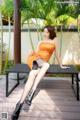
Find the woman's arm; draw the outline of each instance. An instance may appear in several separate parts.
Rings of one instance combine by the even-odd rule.
[[[59,56],[58,49],[59,48],[57,42],[55,42],[55,55],[58,62],[61,68],[69,68],[66,66],[62,65],[61,61],[61,57]]]
[[[39,48],[39,46],[42,41],[39,41],[37,47],[37,49],[35,50],[30,51],[29,50],[28,55],[33,55],[37,53]]]
[[[57,43],[58,42],[54,41],[55,47],[55,56],[59,65],[62,66],[61,61],[61,59],[59,55],[58,48],[59,48]]]
[[[61,59],[56,49],[55,50],[55,56],[59,65],[62,66],[61,61]]]
[[[42,41],[39,41],[37,47],[36,51],[32,50],[33,51],[29,51],[28,55],[29,53],[30,55],[37,51],[38,51],[39,46]]]
[[[44,41],[39,41],[37,47],[36,51],[40,50],[39,49],[39,45]]]

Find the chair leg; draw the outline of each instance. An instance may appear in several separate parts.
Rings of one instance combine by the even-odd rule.
[[[6,97],[8,97],[11,93],[19,84],[19,73],[17,76],[17,83],[10,89],[12,90],[8,90],[9,86],[9,73],[6,73]]]
[[[76,85],[77,89],[76,87],[77,91],[77,99],[79,102],[79,83],[78,72],[76,75]]]
[[[74,74],[72,74],[72,87],[74,84]]]
[[[6,73],[6,97],[8,97],[8,74],[10,73]]]
[[[19,73],[17,73],[17,82],[19,85]]]

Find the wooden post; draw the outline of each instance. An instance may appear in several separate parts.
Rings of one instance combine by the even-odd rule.
[[[20,6],[20,0],[14,0],[14,62],[15,64],[20,63],[21,63],[21,19]]]

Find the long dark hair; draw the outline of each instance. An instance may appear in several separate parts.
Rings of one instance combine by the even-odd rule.
[[[45,29],[46,27],[49,33],[50,33],[49,38],[49,39],[53,40],[56,36],[55,28],[52,26],[48,25],[43,28]]]

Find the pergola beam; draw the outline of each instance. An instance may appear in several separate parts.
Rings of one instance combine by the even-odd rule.
[[[79,4],[79,1],[55,1],[56,3],[61,4]]]
[[[21,19],[20,6],[20,0],[14,0],[14,62],[15,64],[20,63],[21,63]]]

